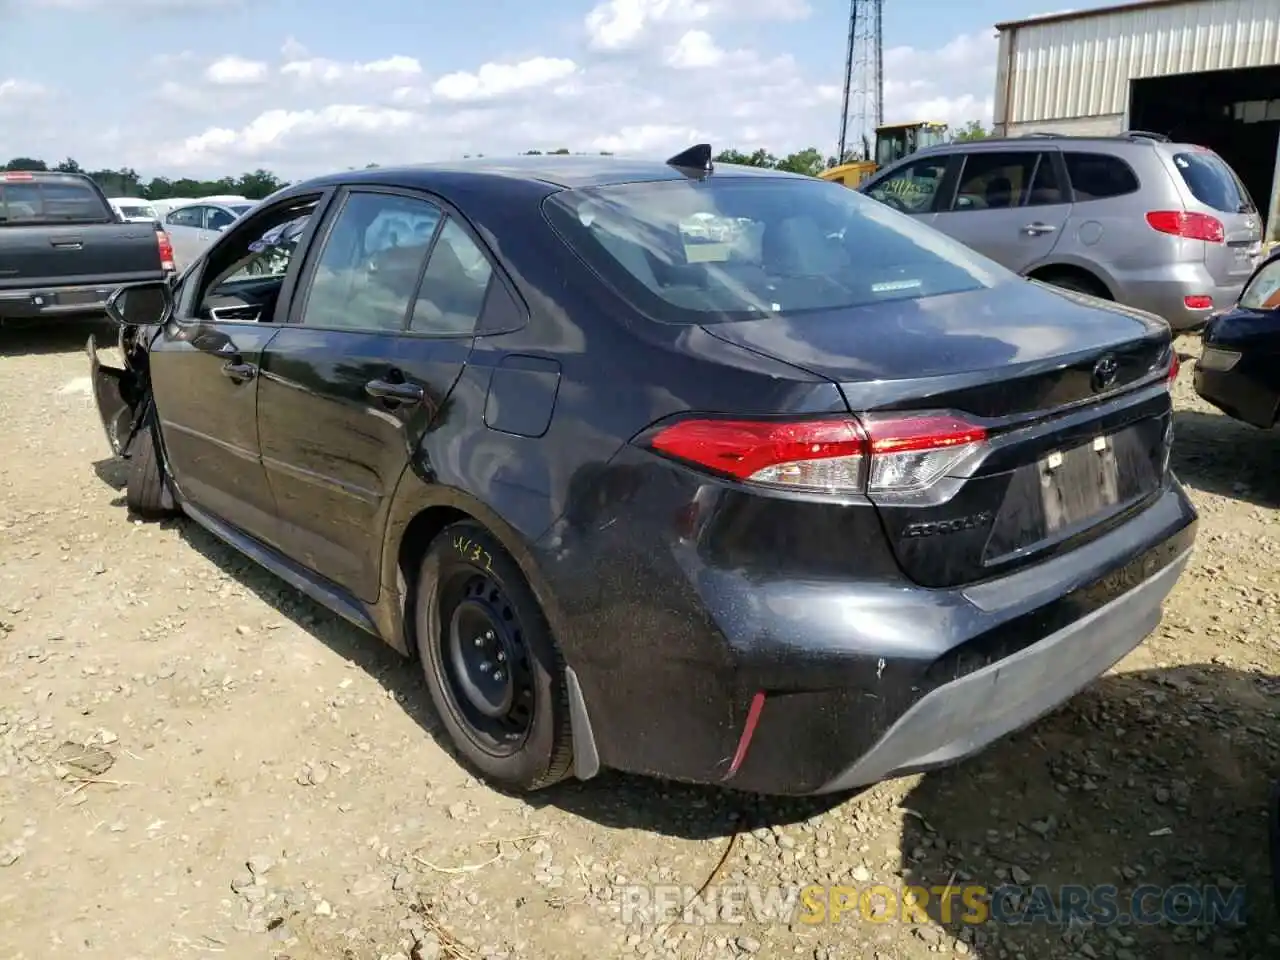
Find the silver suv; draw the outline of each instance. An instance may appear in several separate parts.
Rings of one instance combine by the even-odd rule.
[[[1195,329],[1214,311],[1232,305],[1262,255],[1262,219],[1241,180],[1213,150],[1145,133],[1131,132],[1120,136],[1087,138],[1041,135],[950,143],[917,152],[880,171],[861,185],[859,191],[912,215],[1022,275],[1143,309],[1165,318],[1175,330]]]

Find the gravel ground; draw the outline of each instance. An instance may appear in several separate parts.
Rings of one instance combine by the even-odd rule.
[[[1280,439],[1222,418],[1193,397],[1188,362],[1179,381],[1176,467],[1203,514],[1199,549],[1157,633],[1106,677],[1058,713],[963,766],[820,802],[778,802],[612,775],[522,799],[500,795],[467,775],[445,746],[415,668],[185,522],[150,526],[129,519],[88,390],[83,327],[42,333],[0,332],[0,958],[187,958],[219,953],[238,958],[684,957],[921,958],[926,956],[1143,958],[1280,956],[1280,926],[1269,900],[1263,810],[1268,780],[1280,775]],[[902,918],[873,896],[863,916],[846,888],[1009,884],[1024,887],[1023,906],[1036,903],[1035,884],[1115,885],[1121,909],[1142,885],[1245,886],[1245,922],[1128,925],[972,923],[966,906]],[[806,905],[785,911],[788,884],[841,888],[849,909],[837,922],[814,923]],[[723,909],[717,924],[701,909],[657,923],[632,910],[643,884],[677,907],[714,874],[699,902]]]

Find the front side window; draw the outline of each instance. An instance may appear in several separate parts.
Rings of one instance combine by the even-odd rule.
[[[638,309],[656,319],[676,323],[702,323],[847,309],[893,300],[916,299],[988,288],[1014,278],[1008,271],[950,238],[844,186],[805,178],[712,178],[702,182],[679,180],[566,190],[547,198],[546,211],[555,229],[599,274]]]
[[[304,325],[331,328],[345,328],[389,332],[403,330],[423,272],[431,241],[443,213],[437,206],[418,198],[370,193],[353,193],[348,196],[325,239],[306,299],[302,319]]]
[[[207,275],[215,278],[205,286],[209,292],[228,293],[228,287],[248,281],[256,284],[265,281],[282,282],[296,253],[301,238],[317,207],[318,198],[299,198],[266,218],[258,229],[248,228],[233,232],[212,250]]]
[[[170,225],[197,228],[202,226],[202,207],[190,207],[172,211],[165,220]]]
[[[1239,305],[1244,308],[1254,310],[1271,310],[1280,309],[1280,258],[1263,266],[1249,283],[1240,298]]]
[[[944,156],[918,160],[907,165],[869,188],[867,194],[876,200],[907,213],[924,213],[932,210],[948,164],[948,158]]]

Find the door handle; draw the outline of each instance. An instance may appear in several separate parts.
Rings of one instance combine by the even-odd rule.
[[[56,249],[71,250],[75,251],[83,249],[83,242],[79,240],[51,240],[50,243]]]
[[[424,399],[425,393],[423,387],[417,384],[402,382],[397,383],[379,379],[375,379],[365,384],[365,391],[369,396],[381,399],[393,401],[403,404],[414,404],[419,403]]]
[[[1036,236],[1051,233],[1057,229],[1055,226],[1041,222],[1034,222],[1024,226],[1021,231],[1027,235]]]
[[[228,361],[221,368],[222,374],[237,383],[243,383],[253,379],[257,372],[256,366],[246,363],[239,363]]]

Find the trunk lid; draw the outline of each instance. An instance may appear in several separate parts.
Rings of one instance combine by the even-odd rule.
[[[927,492],[906,500],[873,496],[899,564],[908,576],[926,587],[951,587],[996,576],[1055,551],[1075,547],[1097,536],[1157,495],[1167,470],[1171,409],[1165,374],[1172,350],[1169,326],[1148,314],[1031,282],[1017,281],[988,290],[916,300],[902,300],[825,314],[710,324],[705,329],[716,338],[793,364],[838,383],[853,413],[950,410],[985,428],[989,441]]]

